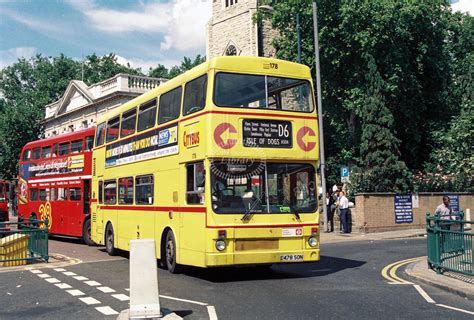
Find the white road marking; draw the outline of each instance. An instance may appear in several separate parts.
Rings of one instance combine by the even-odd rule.
[[[42,274],[38,274],[37,273],[38,277],[43,278],[47,278],[51,277],[51,276],[47,274],[41,273]]]
[[[193,304],[201,305],[204,306],[208,306],[208,304],[206,303],[195,301],[184,299],[177,298],[163,295],[160,295],[160,297],[167,299],[179,301],[186,302]]]
[[[109,287],[103,286],[105,287],[97,287],[97,289],[105,293],[108,293],[115,292],[115,290]]]
[[[43,272],[40,270],[35,269],[31,269],[30,272],[35,274],[39,274]]]
[[[125,301],[130,300],[129,296],[128,296],[124,294],[114,294],[111,296],[121,301]]]
[[[68,272],[63,272],[64,275],[69,276],[76,276],[77,274],[73,272],[67,271]]]
[[[474,315],[474,312],[473,312],[466,310],[462,309],[449,306],[442,304],[436,304],[436,306],[438,306],[449,309],[465,313],[472,315]]]
[[[58,287],[61,289],[69,289],[73,287],[68,284],[64,283],[59,283],[54,285]]]
[[[67,292],[73,296],[78,296],[85,295],[82,291],[75,289],[71,290],[66,290],[66,292]]]
[[[63,268],[56,268],[52,270],[59,272],[63,272],[67,270]]]
[[[207,306],[207,308],[210,320],[218,320],[218,319],[215,308],[213,307],[215,306]]]
[[[108,306],[103,306],[105,307],[96,307],[95,309],[105,315],[115,315],[119,313],[113,309],[112,308]]]
[[[435,303],[435,301],[420,287],[422,286],[417,285],[413,285],[420,295],[429,303]]]
[[[60,283],[60,280],[59,280],[55,278],[46,278],[45,280],[50,283]]]
[[[101,284],[99,282],[91,280],[92,281],[87,281],[83,282],[90,286],[100,286]]]
[[[73,278],[77,280],[82,281],[89,280],[87,277],[81,276],[74,276]]]
[[[96,299],[92,297],[82,297],[84,298],[79,298],[79,300],[80,300],[88,305],[96,304],[100,304],[101,302]]]

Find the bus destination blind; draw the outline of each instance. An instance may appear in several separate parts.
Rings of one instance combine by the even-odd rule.
[[[253,119],[243,119],[243,143],[245,147],[254,147],[277,148],[292,148],[292,126],[291,122],[287,121],[263,120]]]

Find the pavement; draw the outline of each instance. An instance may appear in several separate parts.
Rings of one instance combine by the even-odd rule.
[[[330,243],[346,241],[367,241],[388,240],[420,237],[424,237],[426,233],[426,229],[407,229],[409,230],[387,231],[388,232],[368,233],[354,232],[347,234],[339,233],[339,231],[336,231],[328,233],[321,230],[320,239],[322,244],[326,243]]]

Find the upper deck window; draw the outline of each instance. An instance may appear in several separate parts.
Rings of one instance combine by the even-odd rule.
[[[154,99],[141,105],[139,108],[137,131],[141,131],[150,128],[154,126],[156,121],[156,115],[157,103],[156,99]]]
[[[33,148],[32,155],[31,159],[34,160],[39,160],[41,155],[41,149],[39,148],[35,148],[34,150]]]
[[[71,143],[71,153],[78,153],[82,152],[82,147],[83,141],[81,140],[76,140]]]
[[[107,128],[106,142],[110,142],[115,140],[118,138],[119,134],[120,116],[118,116],[108,121]]]
[[[183,115],[188,115],[203,109],[205,106],[206,95],[207,85],[207,74],[193,80],[186,84],[185,89],[184,99],[183,106]]]
[[[25,161],[29,161],[30,159],[31,154],[31,150],[29,149],[27,150],[25,150],[23,154],[22,160]]]
[[[85,151],[92,151],[93,145],[93,140],[94,140],[93,136],[88,136],[87,138],[86,136],[85,147]]]
[[[59,145],[59,156],[68,155],[69,153],[69,148],[70,144],[68,141],[67,143],[63,143]]]
[[[96,133],[96,137],[95,144],[96,146],[100,146],[104,143],[105,139],[105,133],[106,123],[104,122],[97,126]]]
[[[42,150],[42,158],[45,159],[50,158],[51,156],[51,146],[46,146],[48,147],[43,147]]]
[[[124,113],[122,116],[121,133],[121,137],[125,137],[134,133],[135,132],[136,120],[136,109],[134,109]]]
[[[162,124],[178,118],[180,113],[181,102],[182,92],[182,87],[178,87],[162,95],[160,99],[159,107],[158,124]]]
[[[261,75],[253,75],[229,73],[221,73],[216,74],[215,85],[214,102],[217,106],[226,107],[252,108],[269,109],[299,112],[312,112],[314,108],[310,84],[307,80],[286,78]]]

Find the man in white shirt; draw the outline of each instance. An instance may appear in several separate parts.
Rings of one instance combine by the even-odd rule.
[[[349,204],[348,200],[344,191],[341,191],[339,201],[340,217],[343,229],[342,232],[345,233],[351,233],[349,232],[348,221],[348,208]]]
[[[451,217],[451,213],[452,213],[451,209],[449,207],[450,200],[448,196],[443,196],[443,203],[438,206],[435,211],[435,215],[439,215],[441,220],[454,220],[454,217]],[[450,229],[450,225],[448,221],[445,223],[441,224],[441,228],[444,229]]]

